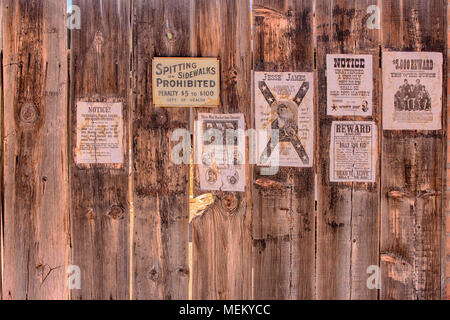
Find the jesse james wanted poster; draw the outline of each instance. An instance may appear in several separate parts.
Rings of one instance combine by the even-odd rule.
[[[385,130],[442,130],[442,76],[443,58],[441,53],[419,52],[383,52],[383,125]]]
[[[328,116],[372,116],[373,68],[372,61],[373,59],[371,55],[342,55],[335,54],[331,55],[327,55],[327,112]]]
[[[195,161],[199,168],[200,182],[200,187],[202,191],[244,192],[246,175],[245,164],[246,159],[245,134],[245,123],[243,114],[199,114],[195,127],[196,151],[196,157]]]
[[[255,125],[258,132],[258,166],[297,167],[312,167],[313,163],[314,116],[314,78],[312,73],[291,73],[255,72]]]
[[[377,156],[377,129],[374,122],[351,122],[333,122],[331,134],[330,159],[330,182],[375,182]]]

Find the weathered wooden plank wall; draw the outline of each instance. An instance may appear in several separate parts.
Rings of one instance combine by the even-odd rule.
[[[2,56],[0,106],[4,105],[3,124],[3,196],[3,280],[0,285],[2,299],[185,299],[189,297],[188,280],[193,277],[193,299],[440,299],[446,295],[443,205],[445,131],[382,131],[380,51],[437,51],[446,54],[447,0],[254,0],[252,13],[249,0],[72,0],[81,10],[81,30],[70,30],[70,65],[67,61],[66,5],[60,0],[2,0],[0,6],[0,51]],[[246,193],[214,193],[214,204],[192,220],[193,270],[188,268],[189,218],[189,165],[175,165],[170,153],[179,141],[170,141],[175,129],[190,129],[191,113],[195,120],[199,112],[224,113],[244,113],[247,128],[253,127],[251,70],[316,72],[316,128],[315,167],[310,169],[281,168],[276,176],[263,176],[255,167],[247,165]],[[152,102],[152,58],[160,56],[219,57],[221,64],[221,107],[197,110],[153,108]],[[330,128],[333,120],[371,120],[379,124],[379,167],[376,184],[329,183]],[[371,118],[344,117],[334,118],[326,116],[326,54],[353,53],[373,55],[374,112]],[[76,106],[79,101],[123,102],[124,140],[124,163],[120,165],[76,165]],[[81,267],[81,290],[67,290],[66,266],[70,264]],[[382,266],[382,290],[367,289],[368,266]],[[382,8],[382,29],[367,29],[368,7],[375,4]],[[195,195],[202,194],[196,182]]]
[[[129,299],[129,210],[130,206],[129,199],[128,122],[130,118],[130,65],[131,39],[130,0],[105,0],[101,1],[83,0],[74,0],[73,4],[79,6],[81,13],[81,30],[71,30],[70,109],[71,164],[70,168],[71,206],[70,218],[71,230],[71,263],[81,268],[81,290],[72,290],[72,299]],[[98,164],[83,166],[75,164],[77,127],[76,119],[77,111],[77,104],[79,100],[101,102],[123,102],[124,142],[124,163],[120,165],[108,165]]]
[[[67,74],[66,51],[67,35],[65,21],[66,3],[58,0],[37,1],[19,0],[4,0],[2,3],[4,52],[3,65],[5,103],[4,126],[5,137],[4,144],[5,159],[4,164],[4,271],[3,294],[4,299],[64,299],[68,297],[65,275],[65,271],[68,260],[68,202],[67,121],[66,94]]]
[[[382,142],[381,222],[381,254],[382,282],[381,299],[441,299],[441,258],[443,165],[444,129],[440,131],[384,131]],[[441,0],[422,1],[418,0],[405,0],[399,1],[390,0],[382,2],[383,19],[382,23],[383,51],[430,51],[446,53],[446,17],[447,1]],[[444,93],[446,82],[444,77]]]
[[[370,30],[367,26],[368,15],[367,8],[371,5],[378,5],[376,0],[334,0],[330,1],[317,1],[316,8],[317,63],[319,83],[319,131],[317,144],[318,148],[318,199],[317,252],[317,299],[377,299],[377,290],[369,290],[367,286],[367,269],[373,265],[378,266],[378,253],[379,179],[374,183],[330,183],[330,148],[331,126],[333,121],[375,121],[378,125],[379,103],[378,87],[379,81],[379,29]],[[373,56],[373,116],[364,118],[358,117],[327,117],[327,95],[326,58],[327,54],[368,54]]]
[[[191,56],[190,25],[191,21],[190,0],[160,0],[154,1],[138,0],[133,2],[133,83],[134,91],[133,136],[133,196],[135,217],[133,238],[133,299],[187,299],[189,275],[188,260],[189,226],[189,164],[178,165],[173,162],[171,155],[174,144],[180,141],[170,142],[175,129],[190,129],[190,110],[174,108],[168,109],[154,108],[152,104],[152,58],[168,56]]]
[[[260,174],[260,168],[255,168],[253,182],[253,216],[252,235],[253,241],[254,299],[313,299],[315,294],[315,168],[280,168],[276,176],[265,176]],[[314,62],[313,20],[314,16],[312,0],[293,1],[289,0],[256,0],[253,7],[254,25],[254,71],[290,72],[314,72]]]
[[[246,165],[247,176],[245,193],[214,193],[215,201],[213,205],[192,221],[193,231],[193,299],[251,299],[251,237],[250,233],[251,209],[250,166]],[[247,127],[251,120],[251,55],[250,38],[251,34],[250,23],[250,2],[246,0],[194,0],[193,5],[194,24],[192,27],[193,37],[193,56],[214,57],[219,58],[221,65],[221,105],[217,108],[202,108],[201,112],[220,113],[243,113]],[[198,196],[200,192],[197,184],[195,192]],[[195,118],[199,111],[195,111]]]

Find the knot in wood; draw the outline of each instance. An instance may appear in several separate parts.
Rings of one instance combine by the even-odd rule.
[[[121,220],[123,219],[125,214],[125,210],[123,207],[119,206],[113,206],[109,211],[107,214],[107,216],[114,220]]]
[[[27,125],[32,125],[36,123],[39,117],[39,113],[38,108],[34,105],[30,103],[24,103],[20,110],[19,117],[19,118],[22,124]]]
[[[239,204],[239,198],[236,194],[232,193],[227,193],[229,194],[224,195],[221,200],[222,206],[228,213],[232,213],[238,208]]]
[[[174,31],[170,30],[169,29],[166,33],[167,40],[170,41],[174,41],[176,37],[176,33]]]
[[[162,127],[167,124],[168,120],[168,115],[166,110],[162,109],[155,109],[155,110],[152,115],[152,121],[156,127]]]
[[[154,282],[159,282],[160,278],[158,270],[155,269],[157,268],[151,268],[148,272],[149,279]]]

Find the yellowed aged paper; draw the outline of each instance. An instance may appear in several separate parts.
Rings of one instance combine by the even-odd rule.
[[[220,105],[220,70],[219,61],[215,58],[153,58],[153,99],[154,105],[158,107],[211,107]]]
[[[386,130],[438,130],[442,129],[442,79],[443,57],[441,53],[423,52],[383,52],[383,128]]]
[[[245,123],[244,114],[212,114],[200,113],[196,122],[195,128],[196,142],[196,162],[199,166],[200,184],[200,190],[205,191],[245,192],[246,170],[245,166],[246,156]]]
[[[338,121],[332,123],[330,153],[330,182],[358,182],[371,183],[375,182],[377,159],[377,130],[375,122],[349,121]]]
[[[77,102],[77,133],[76,164],[122,164],[124,159],[123,136],[123,120],[122,111],[123,107],[122,103],[111,103]]]
[[[328,107],[327,114],[330,116],[357,116],[368,117],[372,116],[373,94],[373,72],[372,55],[353,55],[331,54],[327,56],[327,103]]]
[[[257,165],[275,167],[312,167],[314,160],[314,74],[298,72],[255,72],[255,126],[259,137],[258,142],[258,154]]]

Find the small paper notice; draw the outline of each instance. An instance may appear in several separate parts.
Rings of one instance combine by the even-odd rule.
[[[77,102],[77,137],[76,160],[76,164],[122,164],[124,159],[123,150],[123,128],[122,103],[115,103]]]
[[[377,155],[377,130],[375,122],[354,122],[348,121],[346,122],[333,122],[332,127],[330,153],[330,182],[375,182]]]
[[[365,117],[372,116],[373,68],[372,61],[373,59],[371,55],[327,55],[327,93],[328,109],[327,114],[330,116],[361,116]]]
[[[200,185],[201,190],[206,191],[241,192],[245,191],[246,172],[245,165],[246,158],[245,139],[245,123],[243,114],[199,114],[196,124],[196,161],[199,165]]]

